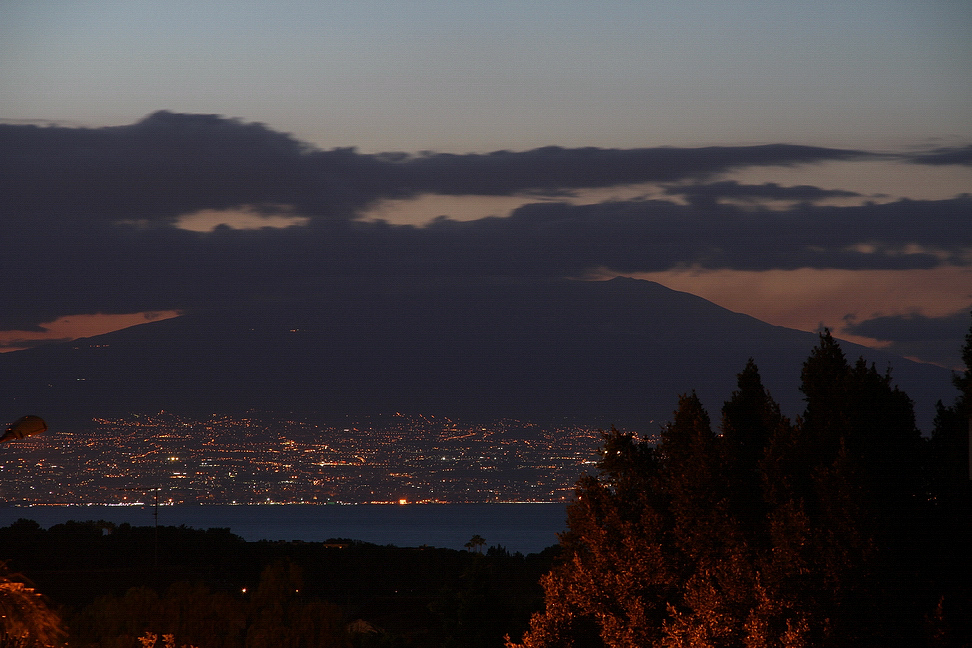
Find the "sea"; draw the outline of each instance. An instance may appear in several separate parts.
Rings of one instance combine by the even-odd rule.
[[[500,546],[513,553],[536,553],[558,542],[557,534],[566,529],[566,503],[480,503],[476,504],[327,504],[167,505],[158,507],[158,525],[163,526],[185,526],[199,529],[226,528],[248,541],[293,541],[320,542],[336,538],[357,540],[382,545],[405,547],[429,546],[462,550],[475,534],[484,539],[487,547]],[[134,526],[152,526],[156,524],[156,507],[150,506],[72,505],[68,506],[37,505],[33,506],[0,506],[0,526],[8,526],[21,518],[34,520],[44,528],[69,521],[103,520],[117,524],[128,523]]]

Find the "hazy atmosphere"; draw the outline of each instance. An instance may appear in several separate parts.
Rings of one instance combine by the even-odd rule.
[[[202,309],[283,307],[321,297],[327,283],[349,279],[387,285],[441,277],[604,278],[620,275],[650,279],[772,323],[812,331],[827,325],[841,337],[953,368],[972,301],[970,198],[972,175],[970,7],[962,2],[905,3],[879,1],[836,6],[820,3],[501,3],[221,3],[0,3],[2,212],[7,246],[0,342],[7,351]]]
[[[972,4],[967,0],[762,1],[253,0],[0,0],[0,421],[12,421],[0,437],[0,559],[0,646],[93,648],[782,648],[969,648],[972,631],[972,97]]]

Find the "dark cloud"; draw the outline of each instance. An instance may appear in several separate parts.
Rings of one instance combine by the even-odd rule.
[[[918,357],[956,370],[962,366],[960,351],[963,337],[971,328],[970,308],[939,317],[929,317],[919,314],[876,317],[852,324],[846,328],[847,332],[892,343],[885,350],[895,354],[910,357]]]
[[[483,155],[399,154],[364,155],[348,148],[322,152],[258,124],[247,124],[215,116],[157,113],[134,125],[100,129],[0,125],[0,216],[4,237],[0,289],[3,328],[25,329],[69,314],[241,308],[264,314],[326,310],[334,295],[366,307],[366,296],[402,285],[577,276],[602,266],[630,273],[688,266],[758,270],[776,268],[918,268],[968,263],[972,232],[962,226],[972,209],[972,197],[829,208],[810,204],[816,198],[851,194],[812,187],[700,182],[707,176],[746,165],[789,164],[857,157],[859,152],[789,146],[614,150],[545,148],[521,153],[500,152]],[[443,217],[422,228],[356,220],[359,211],[376,200],[430,193],[473,194],[568,193],[576,189],[648,181],[695,181],[669,190],[686,196],[776,198],[803,201],[780,211],[701,201],[684,206],[667,200],[617,201],[591,205],[544,202],[523,206],[508,217],[459,222]],[[282,229],[187,231],[172,226],[176,216],[198,210],[241,206],[310,217],[309,225]]]
[[[16,218],[67,221],[172,220],[179,215],[203,209],[224,209],[247,204],[291,204],[315,216],[343,216],[376,196],[376,190],[368,186],[381,162],[349,150],[315,151],[285,134],[275,132],[259,124],[246,124],[212,115],[185,115],[160,112],[130,126],[95,129],[0,125],[0,194],[5,220]]]
[[[941,148],[928,152],[913,155],[906,158],[911,162],[919,164],[936,165],[972,165],[972,145],[968,145],[964,147],[955,147]]]
[[[446,194],[508,195],[529,190],[554,193],[563,189],[611,186],[651,181],[671,181],[705,177],[729,170],[750,166],[787,165],[864,157],[865,152],[778,144],[742,147],[662,148],[620,150],[616,149],[546,147],[520,153],[503,151],[482,155],[435,154],[410,158],[403,163],[404,176],[414,185],[426,187],[425,191]]]
[[[846,329],[851,333],[885,341],[911,342],[923,340],[945,340],[959,338],[969,329],[970,321],[969,308],[946,316],[936,317],[929,317],[919,314],[875,317],[855,323]]]
[[[88,228],[38,229],[31,237],[9,238],[2,264],[5,279],[0,286],[0,302],[8,304],[3,321],[27,325],[69,314],[92,312],[131,312],[165,309],[195,310],[238,304],[267,309],[292,308],[294,303],[325,303],[329,292],[362,282],[378,289],[404,281],[446,281],[457,278],[578,276],[591,269],[605,267],[625,272],[650,271],[689,266],[758,270],[780,268],[913,269],[967,263],[972,234],[955,226],[972,211],[972,198],[937,201],[913,201],[846,207],[799,205],[787,210],[756,210],[722,204],[709,209],[657,200],[580,205],[538,203],[524,206],[505,219],[496,217],[464,222],[438,218],[425,228],[355,221],[322,221],[311,227],[251,230],[220,229],[207,234],[167,227],[147,228],[102,224]]]
[[[758,185],[744,184],[729,180],[717,182],[670,186],[665,188],[665,194],[685,196],[690,202],[698,204],[711,204],[725,198],[748,201],[772,200],[812,202],[830,198],[841,198],[860,197],[859,193],[842,190],[829,190],[807,185],[783,187],[775,183],[766,183]]]
[[[801,268],[894,269],[925,268],[946,264],[966,265],[972,242],[972,232],[957,227],[972,209],[972,199],[964,197],[940,201],[911,201],[843,207],[819,207],[802,204],[786,210],[748,209],[731,205],[716,205],[706,209],[659,200],[617,201],[588,205],[540,202],[517,208],[509,218],[489,218],[465,222],[439,219],[424,228],[353,224],[330,234],[351,252],[341,263],[358,263],[359,271],[400,264],[408,273],[517,274],[530,271],[545,274],[575,274],[591,268],[604,266],[626,271],[663,270],[685,265],[752,270]]]
[[[492,248],[505,251],[520,250],[556,272],[570,273],[601,266],[627,272],[659,270],[695,265],[711,269],[729,268],[747,270],[792,269],[805,267],[856,269],[901,269],[930,268],[946,263],[965,265],[972,245],[972,233],[956,228],[972,207],[970,198],[959,198],[942,201],[912,201],[845,207],[818,207],[802,204],[787,210],[753,210],[730,205],[686,206],[658,200],[615,202],[576,206],[557,203],[531,204],[516,210],[509,219],[486,219],[464,223],[439,220],[428,228],[431,234],[449,242],[451,248],[466,256]]]
[[[0,212],[5,220],[171,221],[180,215],[204,209],[225,209],[245,205],[286,205],[314,219],[349,219],[378,199],[415,196],[424,193],[502,195],[529,192],[561,195],[574,189],[658,180],[669,181],[698,178],[744,166],[793,164],[862,157],[863,152],[788,145],[739,147],[616,149],[546,147],[524,152],[499,151],[487,154],[361,154],[352,149],[318,150],[262,125],[210,115],[177,114],[162,111],[131,125],[96,129],[0,124]]]

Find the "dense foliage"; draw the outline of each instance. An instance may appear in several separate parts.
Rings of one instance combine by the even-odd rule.
[[[65,633],[60,617],[47,604],[45,598],[26,582],[23,576],[9,573],[5,565],[0,563],[0,648],[30,648],[56,645],[62,641]]]
[[[89,648],[134,648],[144,645],[207,648],[358,646],[500,648],[505,632],[523,632],[543,597],[537,581],[551,566],[556,547],[535,555],[512,554],[497,544],[484,549],[485,539],[474,536],[473,551],[385,546],[338,538],[323,542],[248,542],[224,529],[201,530],[184,527],[135,527],[94,521],[61,523],[45,530],[31,520],[23,519],[0,530],[0,550],[19,571],[29,574],[50,602],[48,618],[67,631],[68,645]]]
[[[752,360],[738,376],[738,388],[724,405],[718,434],[695,393],[683,396],[657,447],[614,429],[606,434],[598,475],[582,477],[568,512],[569,532],[562,537],[563,560],[542,579],[546,608],[535,615],[520,645],[525,648],[610,647],[699,647],[968,646],[972,632],[969,617],[969,481],[958,467],[967,467],[970,370],[955,379],[963,394],[954,407],[939,406],[939,421],[930,444],[916,429],[911,399],[892,384],[891,376],[860,360],[851,365],[828,331],[804,364],[801,379],[807,408],[795,424],[784,417],[764,387]],[[972,332],[964,353],[972,369]]]

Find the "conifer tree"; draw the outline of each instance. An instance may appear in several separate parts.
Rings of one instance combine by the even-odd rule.
[[[671,423],[663,429],[661,444],[656,448],[615,430],[606,435],[599,475],[583,477],[578,483],[577,497],[568,509],[569,532],[563,536],[564,562],[543,578],[546,609],[533,617],[523,646],[649,646],[742,645],[739,639],[747,633],[748,610],[754,607],[755,575],[744,538],[729,509],[721,442],[711,429],[709,416],[695,394],[683,396]]]
[[[968,413],[972,410],[972,325],[965,337],[965,343],[962,350],[962,359],[966,369],[953,376],[953,382],[955,386],[959,391],[959,398],[956,405]]]
[[[746,527],[754,539],[764,542],[765,519],[768,512],[768,496],[763,490],[779,481],[779,464],[775,461],[768,463],[765,458],[773,440],[783,443],[792,440],[792,430],[789,423],[764,387],[754,360],[750,359],[744,369],[737,377],[738,387],[722,408],[722,442],[724,449],[730,500],[733,512]]]
[[[971,325],[962,350],[962,356],[965,366],[964,370],[953,374],[953,382],[959,394],[952,406],[945,406],[942,401],[938,402],[932,437],[932,451],[938,495],[945,497],[954,496],[956,490],[963,491],[966,482],[972,479],[972,471],[969,446],[972,415],[972,327]]]
[[[901,540],[904,528],[923,520],[922,446],[909,397],[892,385],[890,372],[882,374],[861,360],[851,366],[829,332],[824,333],[802,369],[802,388],[807,404],[803,416],[792,426],[764,388],[752,360],[738,376],[738,388],[722,409],[721,436],[713,433],[708,415],[695,394],[683,396],[657,447],[615,430],[606,435],[599,474],[582,478],[568,510],[568,532],[562,536],[563,561],[542,579],[546,608],[533,617],[522,648],[604,646],[614,648],[642,646],[714,647],[881,646],[902,640],[919,646],[924,636],[923,613],[930,610],[918,579],[923,534]]]
[[[969,444],[972,439],[972,325],[961,350],[965,368],[953,375],[953,382],[959,393],[952,405],[946,406],[939,400],[930,443],[931,473],[930,498],[934,505],[933,518],[927,526],[929,541],[925,549],[927,577],[936,585],[928,593],[930,597],[937,597],[935,612],[930,616],[938,646],[972,646],[972,592],[967,574],[972,572],[972,555],[969,551],[972,541],[972,470]]]

